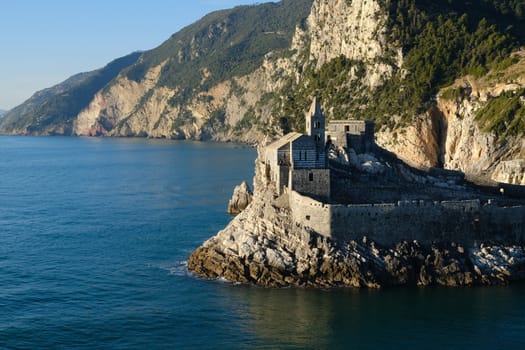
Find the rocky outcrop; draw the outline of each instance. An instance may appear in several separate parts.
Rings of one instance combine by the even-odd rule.
[[[444,116],[445,132],[445,146],[443,151],[444,167],[463,171],[468,175],[476,176],[483,175],[497,181],[520,184],[525,174],[525,168],[521,166],[521,161],[524,157],[523,130],[516,135],[506,135],[504,141],[492,131],[483,129],[477,119],[477,112],[503,93],[508,92],[515,92],[525,87],[525,59],[522,58],[519,62],[498,74],[489,74],[481,78],[466,77],[458,80],[449,89],[455,89],[462,94],[453,98],[444,97],[446,90],[442,91],[438,97],[437,106]]]
[[[392,43],[387,43],[386,30],[388,15],[378,0],[355,0],[351,1],[333,0],[319,0],[314,2],[310,15],[307,21],[308,29],[310,60],[316,62],[317,68],[341,55],[353,60],[365,62],[367,67],[366,78],[362,81],[370,87],[376,87],[390,77],[395,67],[385,63],[394,51],[397,68],[402,66],[402,48],[395,48]]]
[[[245,180],[241,184],[235,187],[232,197],[228,204],[227,213],[235,215],[241,213],[252,201],[253,194]]]
[[[148,135],[152,132],[153,126],[157,121],[162,111],[158,110],[160,104],[162,109],[165,109],[166,101],[173,93],[157,91],[150,97],[149,101],[162,100],[163,103],[157,103],[154,107],[151,103],[146,103],[143,108],[137,110],[137,105],[146,93],[154,88],[159,78],[161,70],[163,65],[161,64],[148,72],[145,77],[141,82],[137,82],[130,80],[123,74],[118,77],[118,84],[112,84],[110,88],[97,94],[91,104],[83,111],[79,115],[74,124],[74,133],[78,135],[97,136],[102,135],[106,136],[116,134],[115,129],[120,130],[124,130],[124,136],[142,133]]]
[[[492,180],[499,182],[525,186],[525,159],[516,159],[518,160],[504,161],[500,162],[492,174]]]
[[[363,236],[360,240],[336,241],[318,234],[308,227],[295,222],[292,218],[286,193],[278,198],[274,196],[275,191],[271,182],[264,176],[264,164],[256,161],[256,174],[254,180],[254,198],[252,203],[229,223],[227,227],[194,251],[189,258],[188,269],[199,276],[210,279],[223,278],[229,281],[253,284],[268,287],[300,286],[305,287],[326,287],[343,286],[377,288],[400,285],[438,285],[449,286],[498,285],[525,278],[525,248],[516,245],[501,246],[480,244],[468,247],[451,242],[443,242],[424,246],[415,241],[411,242],[402,241],[388,246],[381,246]]]
[[[427,113],[415,117],[414,121],[411,125],[393,130],[385,128],[376,134],[376,141],[378,145],[394,153],[409,165],[420,168],[426,168],[440,166],[442,165],[443,153],[443,117],[439,110],[435,108],[431,108]]]
[[[283,240],[276,240],[274,235],[264,235],[256,240],[252,237],[233,236],[226,242],[233,245],[228,249],[224,249],[224,242],[213,241],[197,249],[190,258],[188,267],[199,276],[212,279],[221,277],[233,282],[249,283],[269,287],[299,286],[304,287],[352,287],[381,288],[390,286],[411,285],[427,286],[432,285],[448,286],[503,285],[525,278],[525,252],[522,246],[484,246],[467,249],[454,243],[440,244],[424,247],[415,242],[401,242],[389,247],[382,247],[365,239],[360,242],[350,241],[342,247],[319,236],[304,233],[302,244],[281,246]],[[252,249],[238,252],[233,239],[248,238],[248,246]]]
[[[519,93],[525,86],[525,54],[517,52],[518,62],[496,74],[492,72],[480,78],[476,78],[469,76],[458,79],[454,84],[441,90],[437,97],[436,106],[430,108],[428,112],[416,117],[410,125],[393,130],[386,128],[377,133],[377,143],[392,152],[412,166],[425,168],[433,166],[442,166],[447,169],[460,170],[472,178],[483,178],[511,184],[522,184],[525,176],[525,168],[522,164],[525,157],[525,144],[523,140],[523,130],[515,134],[507,134],[502,140],[494,131],[483,128],[477,117],[478,112],[504,93]]]

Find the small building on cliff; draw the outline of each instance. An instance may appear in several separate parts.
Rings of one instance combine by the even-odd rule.
[[[373,121],[347,120],[338,120],[329,122],[327,130],[325,117],[321,110],[318,98],[314,97],[313,101],[309,110],[305,115],[306,134],[291,132],[266,147],[265,154],[265,161],[267,169],[267,177],[275,183],[278,194],[282,194],[285,188],[307,195],[324,198],[330,198],[330,171],[327,165],[327,151],[330,145],[353,149],[358,153],[369,152],[374,144],[374,125]]]
[[[295,132],[290,133],[266,147],[265,152],[266,174],[275,184],[278,194],[282,194],[285,188],[312,196],[330,198],[330,172],[327,166],[327,161],[325,135],[325,118],[320,108],[318,100],[314,97],[310,110],[305,114],[306,135]]]
[[[374,144],[375,144],[374,137],[374,121],[350,120],[333,120],[328,123],[326,134],[326,143],[345,148],[347,149],[352,148],[358,153],[366,153],[371,151]]]

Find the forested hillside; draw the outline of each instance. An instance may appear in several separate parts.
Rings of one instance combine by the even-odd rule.
[[[172,36],[158,48],[132,56],[101,79],[90,73],[77,76],[50,90],[38,93],[24,104],[11,111],[0,124],[0,131],[5,133],[125,136],[138,136],[261,143],[291,130],[302,131],[304,126],[303,116],[314,94],[319,96],[328,119],[370,119],[376,122],[378,143],[416,166],[442,166],[475,174],[492,174],[500,163],[525,158],[524,133],[525,78],[523,46],[525,38],[524,0],[284,0],[280,2],[238,7],[210,14]],[[514,174],[525,172],[518,167]]]
[[[400,0],[380,2],[388,14],[386,33],[389,42],[392,46],[390,54],[382,58],[388,64],[395,66],[395,48],[401,48],[403,55],[403,65],[379,88],[367,89],[363,83],[367,63],[360,60],[352,61],[342,55],[318,69],[313,65],[308,65],[299,84],[290,80],[285,88],[276,95],[290,96],[281,108],[291,119],[290,124],[295,128],[301,128],[300,111],[307,107],[311,95],[316,91],[333,111],[331,117],[338,119],[350,115],[357,117],[377,120],[379,126],[386,124],[394,127],[394,115],[402,117],[396,121],[403,126],[410,123],[413,116],[426,110],[435,102],[435,96],[440,89],[453,83],[455,79],[465,75],[480,77],[492,70],[499,71],[517,62],[518,58],[509,55],[525,41],[525,28],[523,18],[524,1],[485,0],[477,2],[444,0]]]

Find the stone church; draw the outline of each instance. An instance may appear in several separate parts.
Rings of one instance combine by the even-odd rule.
[[[330,172],[327,162],[328,146],[333,145],[344,147],[352,147],[359,153],[368,151],[373,143],[373,122],[366,121],[346,120],[333,121],[328,124],[328,132],[325,128],[325,117],[322,112],[318,100],[315,96],[309,110],[305,115],[306,134],[291,132],[266,147],[265,152],[266,175],[275,183],[279,195],[283,193],[286,189],[298,192],[309,196],[321,198],[330,198]]]

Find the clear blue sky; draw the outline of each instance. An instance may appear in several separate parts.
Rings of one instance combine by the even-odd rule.
[[[0,0],[0,109],[9,109],[23,102],[36,91],[57,84],[74,74],[99,68],[112,60],[137,50],[147,50],[157,46],[183,27],[194,22],[206,14],[215,10],[267,1],[243,0]]]

